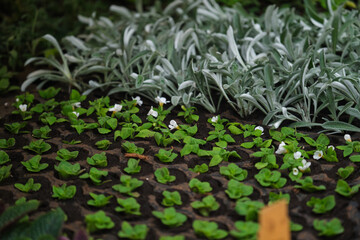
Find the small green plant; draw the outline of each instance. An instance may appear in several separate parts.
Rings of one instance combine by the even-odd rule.
[[[2,66],[0,69],[0,94],[4,94],[9,92],[14,91],[19,89],[19,86],[13,85],[10,84],[12,76],[15,74],[13,73],[8,71],[7,66]]]
[[[103,97],[93,100],[95,101],[89,101],[89,104],[90,106],[87,111],[87,116],[88,116],[95,112],[97,116],[105,117],[108,111],[110,100],[109,96],[105,96],[107,97]]]
[[[108,205],[110,201],[109,200],[114,196],[105,196],[104,194],[100,194],[90,193],[89,194],[92,198],[92,199],[87,201],[87,204],[91,206],[98,207],[102,207]]]
[[[176,177],[172,175],[170,175],[168,168],[164,167],[163,168],[159,168],[155,170],[154,174],[156,178],[156,180],[160,183],[166,184],[172,182],[176,180]]]
[[[0,167],[0,182],[1,182],[5,179],[9,177],[11,173],[12,164],[11,164],[7,166],[4,166]]]
[[[259,224],[255,222],[249,221],[236,221],[234,225],[236,230],[232,230],[230,231],[230,235],[237,239],[251,240],[255,240],[257,237],[257,233],[259,229]]]
[[[39,183],[34,183],[34,179],[33,178],[29,178],[27,182],[25,184],[17,183],[14,184],[15,188],[19,189],[20,191],[28,193],[29,192],[35,192],[41,189],[41,184]]]
[[[341,195],[349,198],[356,194],[359,190],[360,186],[360,184],[355,185],[351,187],[348,184],[345,180],[339,179],[341,180],[338,180],[335,191],[336,192]]]
[[[172,152],[173,150],[171,149],[168,151],[164,149],[162,149],[160,148],[158,153],[154,155],[160,160],[160,161],[165,163],[169,163],[173,162],[178,155],[178,154]]]
[[[79,151],[70,151],[66,149],[62,148],[64,149],[61,149],[57,151],[57,155],[55,159],[59,161],[69,161],[69,160],[77,158],[77,157],[79,153]]]
[[[63,118],[59,118],[55,117],[54,113],[52,112],[46,112],[42,113],[39,117],[39,120],[44,124],[51,126],[56,123],[66,122],[67,120]]]
[[[194,230],[196,235],[199,237],[204,237],[208,239],[224,239],[228,234],[225,230],[219,229],[218,228],[218,224],[215,222],[206,221],[200,220],[194,220],[192,226]]]
[[[268,168],[271,169],[275,168],[275,169],[279,168],[278,164],[276,162],[276,157],[274,153],[275,151],[274,147],[270,148],[260,148],[260,151],[253,153],[252,156],[261,158],[261,161],[256,163],[255,166],[258,169]]]
[[[246,179],[248,174],[247,170],[241,168],[234,163],[231,163],[226,166],[221,166],[220,169],[220,174],[228,178],[229,179],[233,179],[238,181],[242,181]]]
[[[193,113],[198,110],[194,107],[191,107],[187,108],[183,105],[182,104],[181,108],[183,111],[184,112],[179,112],[177,116],[183,116],[186,122],[190,124],[199,120],[199,116]]]
[[[28,133],[29,131],[20,130],[26,127],[27,123],[28,122],[20,122],[22,123],[16,122],[14,122],[10,124],[4,124],[5,129],[11,133],[15,134],[24,133]]]
[[[111,132],[111,131],[116,129],[118,125],[118,120],[116,118],[107,116],[103,116],[105,117],[98,117],[98,122],[100,126],[98,129],[98,132],[101,134],[107,134]]]
[[[159,240],[185,240],[185,237],[181,235],[177,235],[173,236],[161,236]]]
[[[281,188],[285,185],[287,181],[286,178],[282,178],[281,175],[282,174],[278,171],[270,171],[269,169],[265,168],[263,169],[261,169],[259,173],[255,175],[256,180],[263,186],[266,187]]]
[[[231,157],[235,157],[239,159],[241,159],[240,155],[235,151],[228,151],[222,148],[216,147],[212,147],[214,148],[210,151],[200,150],[198,153],[199,156],[212,156],[211,161],[210,159],[209,167],[217,166],[219,164],[223,161],[229,161],[227,160]]]
[[[86,227],[89,232],[92,233],[100,230],[107,229],[112,229],[115,225],[111,218],[107,216],[106,215],[104,211],[100,210],[93,214],[89,214],[85,216]]]
[[[47,100],[53,98],[58,94],[61,89],[62,88],[55,88],[52,86],[44,90],[40,90],[38,91],[41,98],[42,96],[42,98]]]
[[[326,190],[326,187],[324,185],[316,186],[313,183],[313,179],[309,176],[302,179],[297,179],[296,182],[302,185],[296,185],[293,187],[298,188],[299,188],[304,190],[308,192],[312,192]]]
[[[27,161],[22,161],[21,164],[28,170],[26,171],[34,172],[38,172],[47,168],[49,164],[45,163],[40,163],[41,157],[40,155],[36,155]]]
[[[200,165],[195,165],[194,168],[189,168],[190,171],[197,173],[204,173],[208,172],[209,168],[207,164],[204,163]]]
[[[82,142],[79,140],[72,139],[71,141],[62,140],[62,142],[66,144],[73,145],[79,144]]]
[[[173,206],[168,208],[165,208],[163,212],[157,211],[152,211],[152,213],[156,218],[160,219],[163,224],[171,228],[180,226],[187,220],[187,216],[181,213],[178,213]]]
[[[141,166],[139,166],[139,164],[140,160],[137,160],[133,158],[130,158],[127,163],[127,167],[125,168],[124,169],[125,172],[129,174],[133,174],[138,173],[141,171]]]
[[[123,221],[121,226],[121,230],[117,233],[120,238],[124,238],[134,240],[145,240],[147,233],[149,229],[148,228],[145,224],[139,224],[132,226],[127,221]]]
[[[275,140],[279,142],[285,141],[286,142],[295,140],[299,140],[307,135],[300,133],[298,133],[295,129],[288,127],[282,127],[280,131],[277,131],[273,129],[270,129],[269,132],[270,136]]]
[[[209,216],[212,211],[215,211],[219,209],[220,207],[219,203],[216,200],[212,195],[210,195],[205,197],[200,201],[195,201],[191,203],[191,207],[198,210],[201,215],[207,217]]]
[[[308,206],[313,208],[312,211],[316,213],[321,214],[331,211],[335,206],[336,204],[334,195],[330,195],[322,199],[314,197],[310,197],[312,198],[306,203],[307,205]]]
[[[315,159],[320,158],[321,158],[329,162],[338,162],[337,153],[336,155],[335,148],[332,146],[327,146],[330,144],[330,140],[329,139],[325,134],[321,133],[316,140],[316,141],[309,137],[305,136],[303,137],[306,142],[311,146],[315,147],[317,151],[315,151],[321,154],[318,156],[315,155],[314,157]],[[316,152],[314,151],[311,153],[313,154]]]
[[[212,186],[211,188],[210,183],[206,182],[202,182],[196,178],[194,178],[190,180],[189,184],[190,190],[196,193],[204,194],[212,191]]]
[[[0,139],[0,148],[10,148],[14,146],[16,141],[15,142],[15,138],[11,138],[7,139]]]
[[[108,164],[106,154],[107,153],[103,152],[100,154],[95,154],[91,157],[88,157],[87,159],[87,163],[90,165],[98,167],[106,167]]]
[[[76,192],[76,186],[74,185],[67,186],[67,185],[65,182],[61,187],[53,186],[52,185],[53,193],[52,198],[57,198],[60,200],[72,199],[75,196]]]
[[[171,192],[166,190],[162,192],[162,194],[164,197],[161,203],[162,205],[167,207],[171,207],[175,205],[182,205],[181,196],[179,192],[177,191]]]
[[[254,141],[245,142],[240,145],[242,147],[249,149],[253,148],[255,146],[259,148],[267,148],[271,146],[272,141],[271,139],[263,141],[262,137],[257,137],[252,140]]]
[[[47,139],[51,138],[47,135],[51,132],[51,129],[47,125],[43,127],[42,127],[39,129],[34,129],[32,132],[32,136],[36,138]]]
[[[209,134],[209,135],[206,140],[207,141],[211,141],[215,139],[219,140],[216,143],[215,141],[215,145],[221,148],[226,148],[229,142],[230,143],[234,143],[235,141],[231,136],[231,135],[226,133],[226,130],[225,130],[223,125],[221,124],[216,124],[215,129],[214,131],[210,131]]]
[[[109,149],[108,148],[111,144],[112,143],[108,140],[101,140],[99,141],[98,141],[94,144],[96,145],[98,149],[105,150]]]
[[[253,187],[251,186],[246,185],[243,183],[236,181],[238,180],[231,179],[228,183],[228,187],[226,191],[225,189],[225,193],[232,199],[238,199],[251,195],[253,192]]]
[[[34,152],[39,155],[43,154],[45,152],[49,151],[51,149],[51,145],[47,143],[42,139],[39,140],[30,142],[31,143],[27,146],[24,146],[23,149],[26,149]]]
[[[122,144],[122,148],[128,153],[132,153],[143,154],[144,152],[144,148],[137,147],[134,143],[131,143],[127,141],[126,142]]]
[[[8,155],[5,151],[1,150],[0,151],[0,165],[2,165],[6,163],[11,161]]]
[[[236,123],[230,123],[228,124],[228,128],[231,133],[235,135],[238,135],[243,134],[244,138],[246,138],[250,136],[260,137],[263,133],[264,132],[255,126],[257,125],[253,125],[247,124],[243,125],[243,124],[235,122]]]
[[[126,194],[132,197],[138,197],[141,195],[137,192],[133,192],[135,189],[143,185],[143,181],[137,179],[130,176],[124,175],[123,174],[120,178],[120,180],[121,184],[113,185],[112,187],[114,190],[124,194]]]
[[[188,136],[183,139],[183,143],[185,143],[184,147],[181,149],[180,154],[182,156],[189,155],[187,154],[193,153],[198,154],[200,147],[198,146],[203,145],[207,142],[205,140],[194,138],[190,136]]]
[[[241,216],[245,216],[246,221],[256,221],[258,218],[258,212],[262,207],[263,209],[264,205],[262,202],[258,201],[253,201],[248,198],[243,198],[236,201],[235,211]]]
[[[281,200],[285,200],[289,205],[290,199],[290,194],[286,193],[287,194],[283,194],[282,192],[277,193],[279,194],[272,192],[270,192],[269,195],[269,203],[268,203],[269,205],[275,202]]]
[[[329,237],[333,236],[338,235],[344,232],[344,229],[342,225],[340,220],[337,218],[333,218],[331,221],[321,220],[315,219],[313,222],[314,229],[318,231],[318,235],[321,236],[325,236]]]
[[[135,198],[129,197],[130,198],[123,199],[117,198],[117,203],[120,205],[114,209],[117,212],[123,212],[127,214],[137,215],[140,216],[141,214],[140,209],[140,205],[136,200]]]
[[[81,167],[79,163],[73,164],[70,163],[65,161],[61,161],[58,166],[54,166],[54,169],[58,172],[60,177],[64,179],[67,179],[74,176],[77,176],[82,173],[86,169],[81,169]]]
[[[93,167],[91,167],[89,173],[85,173],[79,176],[80,179],[88,179],[88,178],[96,185],[100,185],[112,180],[102,181],[102,178],[108,176],[108,171],[102,170],[98,170],[97,168]]]
[[[352,166],[348,166],[344,168],[339,168],[337,172],[337,176],[338,175],[343,179],[345,180],[346,179],[354,172],[355,168]]]

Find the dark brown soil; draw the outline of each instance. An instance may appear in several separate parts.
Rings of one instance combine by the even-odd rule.
[[[153,139],[140,139],[128,140],[145,149],[144,155],[149,159],[141,162],[141,173],[132,175],[145,183],[137,191],[141,194],[137,200],[141,206],[141,216],[131,216],[118,213],[114,210],[117,205],[116,198],[123,198],[128,197],[113,190],[112,186],[119,183],[120,176],[126,174],[124,170],[128,160],[124,155],[121,145],[125,140],[113,141],[113,132],[105,136],[100,134],[95,130],[89,130],[79,135],[66,123],[52,125],[52,138],[45,141],[51,144],[51,150],[42,155],[42,162],[48,162],[50,167],[38,173],[30,173],[22,166],[21,161],[27,160],[34,156],[31,152],[22,150],[23,146],[28,145],[33,138],[30,134],[13,135],[4,130],[3,124],[19,120],[17,116],[10,115],[12,107],[4,107],[5,102],[11,104],[14,100],[14,96],[1,97],[0,112],[3,117],[0,121],[0,138],[16,137],[16,145],[10,149],[5,149],[12,161],[13,167],[11,176],[0,183],[0,198],[8,206],[13,204],[19,198],[24,196],[30,199],[39,199],[42,204],[39,211],[46,211],[59,205],[69,217],[64,227],[64,231],[71,236],[79,229],[85,229],[84,216],[99,210],[87,204],[90,192],[114,196],[108,205],[102,208],[115,223],[115,227],[111,230],[103,231],[91,235],[96,238],[109,239],[118,239],[117,234],[120,229],[121,222],[125,220],[133,224],[145,224],[150,228],[147,239],[158,239],[160,236],[182,234],[188,239],[199,239],[195,235],[191,225],[193,220],[198,219],[218,222],[219,227],[228,231],[234,229],[234,221],[245,220],[234,211],[235,201],[229,199],[225,193],[228,180],[219,173],[219,166],[210,168],[209,172],[204,174],[197,174],[188,170],[197,164],[208,163],[210,158],[200,158],[193,154],[183,157],[178,156],[173,163],[162,163],[154,155],[158,152],[159,148]],[[311,159],[311,173],[316,185],[323,184],[327,190],[310,194],[294,188],[290,178],[281,192],[291,194],[291,199],[289,209],[291,220],[302,225],[304,229],[300,232],[292,232],[292,239],[300,239],[304,240],[321,239],[313,228],[312,223],[314,219],[329,219],[335,217],[340,218],[346,232],[332,239],[360,239],[360,214],[359,209],[360,193],[349,199],[341,196],[334,191],[336,183],[339,178],[336,174],[338,168],[350,165],[355,166],[355,171],[347,181],[351,186],[360,182],[359,169],[355,164],[342,157],[342,152],[337,150],[338,163],[329,163],[323,160],[317,161]],[[70,163],[78,163],[89,172],[90,165],[86,163],[86,158],[102,151],[96,148],[95,142],[107,138],[113,142],[109,149],[105,151],[108,158],[108,166],[101,169],[109,171],[108,182],[99,186],[94,185],[90,180],[84,180],[76,177],[65,180],[61,179],[53,167],[59,163],[55,159],[57,151],[62,148],[80,151],[79,156]],[[256,149],[248,150],[238,146],[243,142],[252,139],[235,136],[236,143],[229,145],[228,149],[237,151],[241,156],[242,160],[230,159],[234,163],[247,170],[249,174],[244,183],[254,187],[254,193],[249,197],[253,200],[258,200],[268,204],[269,192],[276,192],[280,190],[262,187],[253,177],[258,172],[253,165],[258,160],[250,156]],[[188,219],[182,226],[175,228],[168,228],[152,215],[152,210],[163,210],[161,194],[164,190],[180,192],[183,204],[175,207],[177,211],[186,215]],[[201,199],[204,195],[196,194],[190,191],[188,182],[193,178],[209,182],[213,189],[211,193],[220,204],[220,209],[212,213],[207,217],[202,216],[190,206],[191,202]],[[336,206],[330,213],[319,215],[313,213],[306,203],[312,196],[323,197],[335,194]],[[52,185],[60,186],[65,183],[77,186],[77,192],[73,200],[60,201],[52,198]],[[221,107],[221,117],[238,122],[258,125],[262,123],[263,115],[257,112],[251,116],[244,119],[239,119],[235,113],[225,105]],[[206,121],[213,116],[199,107],[197,114],[201,115],[198,123],[199,131],[194,137],[203,139],[213,127]],[[30,176],[43,185],[39,192],[33,193],[23,193],[13,187],[15,183],[25,183]],[[171,175],[176,175],[176,181],[166,185],[157,182],[153,172],[160,167],[168,167]],[[137,115],[145,122],[147,112],[153,103],[146,101]],[[36,113],[32,120],[28,121],[29,130],[42,126]],[[343,136],[330,135],[331,143],[336,146],[344,144]],[[175,108],[165,121],[167,123],[172,119],[185,123],[183,119],[176,116],[179,109]],[[81,140],[81,144],[72,146],[63,143],[62,140],[74,140]],[[182,145],[174,142],[173,149],[178,154]],[[120,96],[116,99],[112,99],[112,103],[117,102],[127,96]],[[210,149],[214,145],[213,141],[202,148]],[[101,95],[93,94],[85,102]],[[57,100],[62,100],[66,94],[60,94]],[[359,134],[353,134],[352,138],[358,138]],[[96,121],[94,114],[89,117]],[[269,139],[267,132],[263,138]],[[229,164],[223,161],[220,166]],[[316,135],[312,132],[308,132],[312,136]],[[58,106],[55,111],[59,114]],[[232,239],[229,235],[226,239]],[[276,148],[279,143],[275,142]]]

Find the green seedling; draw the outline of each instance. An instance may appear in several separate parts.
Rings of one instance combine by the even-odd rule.
[[[77,157],[79,153],[79,151],[72,151],[72,152],[68,150],[63,148],[64,149],[61,149],[57,151],[57,155],[55,159],[59,161],[69,161],[69,160],[77,158]]]
[[[5,179],[9,177],[11,173],[12,164],[11,164],[7,166],[4,166],[0,167],[0,182],[1,182]]]
[[[144,152],[144,148],[138,147],[133,143],[131,143],[127,141],[126,142],[122,144],[122,148],[128,153],[130,153],[143,154]]]
[[[156,218],[160,219],[163,224],[167,226],[172,228],[181,226],[187,220],[187,216],[181,213],[176,212],[175,208],[173,207],[168,207],[170,208],[165,208],[163,212],[157,211],[152,211],[152,213]]]
[[[208,217],[212,211],[215,211],[219,209],[220,207],[219,203],[216,200],[212,195],[210,195],[205,197],[200,201],[195,201],[191,203],[191,207],[199,211],[199,213],[203,216]]]
[[[260,151],[253,153],[252,156],[261,158],[261,161],[256,163],[255,166],[258,169],[268,168],[269,169],[275,169],[279,168],[278,164],[276,162],[275,150],[273,146],[272,148],[260,148]]]
[[[82,142],[79,140],[74,140],[74,139],[70,141],[63,140],[62,142],[66,144],[73,145],[79,144]]]
[[[24,121],[28,120],[32,118],[32,113],[33,113],[30,109],[31,104],[19,104],[19,102],[15,105],[16,109],[15,111],[12,111],[12,114],[17,114],[21,116],[23,121]]]
[[[284,194],[281,192],[277,193],[279,194],[272,192],[270,192],[269,195],[269,203],[268,203],[269,205],[274,203],[275,202],[281,200],[285,200],[289,205],[290,201],[290,194],[287,194],[289,193]]]
[[[121,130],[116,130],[114,133],[114,141],[116,141],[118,137],[121,137],[121,139],[128,139],[128,138],[132,139],[136,137],[141,138],[146,138],[153,137],[155,133],[154,131],[149,130],[152,126],[152,124],[150,123],[146,123],[140,126],[139,126],[135,123],[123,123],[123,125],[121,124],[119,125],[122,125]]]
[[[85,216],[86,227],[89,232],[91,233],[99,231],[105,229],[112,229],[115,225],[111,218],[107,216],[106,215],[104,211],[101,210],[93,214],[89,214]]]
[[[34,183],[34,179],[33,178],[29,178],[27,182],[25,184],[17,183],[14,184],[15,188],[19,189],[20,191],[28,193],[29,192],[35,192],[41,189],[41,184],[39,183]]]
[[[88,178],[96,185],[100,185],[110,181],[112,180],[102,181],[102,178],[108,176],[108,171],[98,170],[97,168],[93,167],[91,167],[89,173],[85,173],[79,176],[80,179],[88,179]]]
[[[176,177],[172,175],[170,175],[168,168],[164,167],[163,168],[159,168],[155,170],[154,174],[156,178],[156,180],[160,183],[166,184],[172,182],[176,180]]]
[[[196,125],[192,126],[186,125],[179,125],[179,127],[180,129],[174,132],[173,137],[174,135],[175,139],[182,140],[187,136],[193,136],[197,133],[198,129]]]
[[[2,165],[6,163],[11,161],[8,155],[5,151],[1,150],[0,151],[0,165]]]
[[[126,100],[121,101],[121,104],[123,107],[121,112],[116,112],[115,115],[118,119],[123,119],[124,121],[124,122],[128,123],[132,122],[141,124],[142,123],[141,119],[135,114],[139,112],[139,108],[135,106],[138,104],[136,99],[130,101]]]
[[[178,154],[171,152],[174,150],[172,149],[168,150],[168,151],[164,149],[162,149],[160,148],[158,153],[154,155],[162,162],[165,163],[169,163],[173,162],[178,155]]]
[[[98,117],[98,122],[100,126],[98,129],[98,132],[101,134],[107,134],[111,132],[111,131],[116,129],[118,125],[118,120],[115,118],[107,116],[103,116],[105,117]]]
[[[234,122],[236,123],[230,123],[228,124],[228,128],[231,133],[235,135],[238,135],[243,134],[244,136],[244,138],[246,138],[250,136],[260,137],[263,133],[260,129],[256,129],[256,125],[245,124],[245,125],[238,123]]]
[[[212,191],[212,186],[211,188],[210,183],[206,182],[202,182],[196,178],[194,178],[190,180],[189,184],[190,190],[196,193],[203,194],[208,193]]]
[[[218,228],[218,224],[215,222],[206,221],[200,220],[194,220],[192,226],[194,230],[196,235],[199,237],[204,237],[208,239],[224,239],[228,234],[225,230],[219,229]]]
[[[257,221],[258,217],[258,213],[260,209],[264,207],[264,204],[261,202],[257,201],[253,201],[248,198],[243,198],[236,201],[235,211],[241,216],[245,216],[246,221]]]
[[[313,180],[312,178],[308,176],[303,179],[297,179],[296,182],[302,185],[296,185],[293,187],[298,188],[299,188],[308,192],[312,192],[326,190],[326,187],[324,185],[316,186],[313,184]]]
[[[138,173],[141,171],[141,166],[139,166],[140,160],[137,160],[133,158],[130,158],[127,163],[127,167],[125,168],[124,169],[125,172],[129,174],[133,174]]]
[[[331,237],[332,236],[338,235],[344,232],[344,229],[342,225],[340,220],[337,218],[333,218],[332,220],[328,221],[324,220],[320,220],[316,219],[313,221],[313,227],[318,231],[318,235],[321,236]]]
[[[136,200],[136,199],[131,197],[129,198],[123,199],[117,198],[117,203],[120,205],[114,209],[117,212],[123,212],[126,214],[128,214],[140,216],[141,214],[140,209],[140,205]]]
[[[45,152],[49,151],[51,149],[51,145],[43,141],[45,140],[41,139],[40,140],[34,141],[31,142],[28,146],[24,146],[23,149],[29,150],[35,152],[35,153],[40,155],[44,153]]]
[[[61,89],[62,88],[55,88],[51,86],[51,87],[48,88],[44,90],[39,90],[38,92],[40,96],[41,98],[42,96],[42,98],[47,100],[53,98],[58,94]]]
[[[259,173],[255,175],[256,180],[263,186],[266,187],[281,188],[285,185],[287,181],[286,178],[282,178],[281,175],[281,173],[277,171],[270,171],[269,169],[265,168],[263,169],[261,169]]]
[[[200,165],[195,165],[195,167],[193,168],[189,168],[190,171],[197,173],[204,173],[208,172],[209,168],[207,164],[204,163]]]
[[[171,144],[174,140],[179,140],[175,137],[174,133],[173,135],[169,129],[164,129],[162,128],[160,129],[161,133],[159,132],[155,132],[154,136],[155,142],[156,142],[158,146],[162,146],[166,147]]]
[[[246,179],[248,175],[248,174],[247,170],[241,168],[234,163],[231,163],[226,166],[221,166],[220,169],[220,174],[228,178],[229,180],[232,179],[239,181],[242,181]]]
[[[107,150],[108,148],[111,144],[112,143],[108,140],[99,140],[101,141],[97,141],[95,144],[97,148],[103,150]]]
[[[337,172],[337,176],[338,175],[343,179],[345,180],[346,179],[354,172],[355,168],[352,166],[348,166],[344,168],[339,168]]]
[[[132,197],[138,197],[141,195],[137,192],[133,192],[135,189],[143,185],[143,181],[139,180],[135,178],[131,178],[131,176],[123,175],[120,178],[120,180],[121,184],[113,185],[112,187],[114,190],[119,192],[123,194],[126,194]]]
[[[167,207],[171,207],[175,205],[182,205],[181,196],[179,192],[178,191],[170,192],[165,190],[165,191],[162,192],[162,194],[164,197],[161,203],[162,205]]]
[[[199,116],[193,113],[198,110],[194,107],[191,107],[187,108],[183,105],[182,104],[181,109],[184,111],[178,113],[177,116],[183,116],[186,122],[190,124],[199,120]]]
[[[322,155],[322,156],[320,157],[329,162],[338,162],[337,155],[333,147],[329,146],[328,148],[329,143],[330,145],[330,141],[329,139],[325,134],[321,133],[316,140],[316,141],[309,137],[305,136],[304,139],[309,145],[315,147],[317,151],[321,151]],[[312,153],[313,155],[315,151],[312,151]]]
[[[85,171],[85,169],[81,169],[81,167],[79,163],[73,164],[70,163],[65,161],[61,161],[58,166],[54,166],[54,169],[58,172],[60,177],[64,179],[67,179],[74,176],[78,176],[80,174]]]
[[[261,137],[255,137],[252,142],[245,142],[240,145],[242,147],[249,149],[253,148],[255,146],[259,148],[267,148],[271,146],[272,141],[271,139],[264,141],[263,140]]]
[[[354,152],[360,152],[360,141],[346,141],[346,145],[337,146],[336,148],[342,150],[343,150],[343,155],[344,157],[348,157],[350,155]],[[360,161],[360,156],[356,155],[354,155],[353,160],[358,161]],[[351,161],[351,158],[350,159]]]
[[[80,134],[86,130],[99,128],[97,123],[85,123],[83,120],[79,119],[72,119],[70,118],[71,123],[71,127],[72,127],[76,130],[78,134]]]
[[[217,124],[215,128],[215,131],[211,131],[210,130],[209,135],[206,140],[208,142],[216,139],[219,141],[215,142],[215,145],[221,148],[226,148],[229,142],[230,143],[234,143],[235,141],[231,136],[230,134],[226,134],[226,130],[225,130],[223,125],[219,124]]]
[[[72,199],[75,196],[76,192],[76,186],[74,185],[67,186],[67,185],[65,182],[61,187],[53,186],[52,185],[53,193],[52,198],[57,198],[60,200]]]
[[[299,224],[295,223],[291,221],[290,224],[290,230],[291,232],[295,232],[302,231],[303,230],[303,226]]]
[[[6,148],[10,148],[14,146],[16,141],[15,142],[15,138],[11,138],[7,139],[0,139],[0,148],[4,149]]]
[[[94,111],[98,117],[105,117],[108,111],[109,106],[110,102],[110,99],[107,95],[106,97],[102,97],[94,100],[95,101],[89,101],[89,104],[90,106],[87,111],[87,116],[91,115]]]
[[[161,236],[159,240],[185,240],[185,237],[181,235],[178,235],[174,236]]]
[[[322,214],[330,211],[334,208],[336,204],[334,195],[330,195],[322,199],[314,197],[310,197],[312,198],[306,203],[307,205],[308,206],[313,208],[312,211],[318,214]]]
[[[4,124],[5,129],[11,133],[14,134],[24,133],[28,133],[30,131],[21,131],[21,129],[25,128],[25,127],[27,124],[27,122],[20,122],[22,123],[16,122],[14,122],[10,124]]]
[[[55,117],[54,113],[52,112],[46,112],[42,113],[39,117],[39,120],[44,124],[51,126],[56,123],[66,122],[67,120],[63,118],[59,118]]]
[[[183,139],[183,143],[185,143],[184,147],[181,149],[180,154],[182,156],[189,155],[187,154],[193,153],[198,154],[200,148],[199,145],[203,145],[207,142],[205,140],[194,138],[190,136],[188,136]]]
[[[95,154],[91,157],[88,157],[87,159],[87,163],[90,165],[98,167],[106,167],[108,164],[106,154],[107,153],[103,152],[100,154]]]
[[[35,106],[30,109],[31,112],[41,114],[45,112],[52,112],[59,104],[55,99],[51,99],[42,104],[43,103],[39,103],[35,105]]]
[[[232,151],[230,152],[222,148],[216,147],[212,147],[214,148],[210,151],[206,151],[202,150],[198,151],[198,155],[201,156],[212,156],[211,161],[210,159],[209,167],[217,166],[219,164],[223,161],[229,161],[227,160],[231,157],[235,157],[239,159],[241,159],[240,155],[235,151]]]
[[[253,187],[251,186],[246,185],[233,179],[231,179],[228,183],[227,191],[226,189],[225,192],[231,199],[238,199],[251,195],[253,192]]]
[[[27,161],[22,161],[21,164],[28,170],[26,171],[33,172],[38,172],[47,168],[49,164],[45,163],[40,163],[41,157],[40,155],[36,155]]]
[[[36,138],[47,139],[51,138],[47,135],[51,132],[51,129],[47,125],[43,127],[42,127],[39,129],[34,129],[32,132],[32,136]]]
[[[297,141],[304,137],[306,137],[306,134],[298,133],[295,129],[288,127],[283,127],[282,126],[281,131],[278,131],[271,129],[269,131],[270,136],[275,140],[279,142],[281,142],[283,141],[287,143],[290,142],[295,141],[293,140]]]
[[[121,230],[117,233],[120,238],[124,238],[134,240],[145,240],[146,238],[147,233],[149,229],[148,228],[145,224],[139,224],[132,226],[126,221],[123,221],[121,226]]]
[[[346,197],[350,198],[358,192],[360,187],[360,184],[355,185],[351,187],[348,184],[345,180],[340,179],[339,181],[338,179],[337,185],[335,191],[336,192],[341,195]]]
[[[92,199],[87,201],[87,204],[91,206],[97,207],[101,207],[105,206],[111,202],[109,200],[114,196],[105,196],[104,194],[100,194],[90,193],[89,194],[92,198]]]
[[[236,230],[232,230],[230,231],[230,235],[234,237],[236,239],[253,240],[257,239],[257,233],[259,229],[259,224],[255,222],[249,221],[236,221],[234,225]]]

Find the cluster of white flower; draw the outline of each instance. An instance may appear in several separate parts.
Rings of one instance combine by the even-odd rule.
[[[27,105],[25,104],[21,104],[20,103],[19,108],[22,112],[26,112],[27,110]]]

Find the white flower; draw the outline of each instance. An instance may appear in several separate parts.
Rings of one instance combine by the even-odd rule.
[[[140,106],[144,103],[143,102],[140,97],[141,96],[137,96],[134,98],[132,98],[132,100],[136,100],[136,104]]]
[[[78,118],[80,114],[77,112],[73,111],[72,113],[76,115],[77,119]]]
[[[76,102],[71,105],[74,107],[80,108],[81,106],[81,102]]]
[[[151,115],[156,118],[158,116],[158,112],[153,110],[153,109],[152,105],[151,108],[147,115]]]
[[[307,162],[304,158],[302,161],[302,165],[304,166],[299,166],[298,169],[303,172],[311,166],[311,162]]]
[[[165,97],[161,97],[157,96],[155,99],[155,101],[159,103],[160,106],[164,106],[162,105],[164,104],[170,103],[170,101],[167,101]]]
[[[115,104],[114,107],[110,108],[109,111],[113,112],[117,112],[121,111],[122,107],[122,105],[120,104]]]
[[[19,102],[20,101],[19,98],[16,98],[16,102]]]
[[[349,134],[345,134],[344,137],[345,141],[350,142],[352,142],[351,137]]]
[[[302,155],[301,152],[298,151],[294,153],[294,159],[299,159],[301,156]]]
[[[293,175],[297,176],[299,172],[300,171],[296,168],[293,168],[293,172],[292,170]]]
[[[215,116],[211,118],[211,122],[216,123],[218,120],[218,116]]]
[[[179,129],[179,127],[175,120],[171,120],[170,123],[169,127],[171,131],[172,130],[175,129]]]
[[[332,148],[330,149],[335,150],[335,147],[333,145],[329,145],[328,148]]]
[[[318,150],[314,152],[313,157],[315,160],[318,160],[323,157],[323,152],[324,151]]]
[[[19,108],[22,112],[26,112],[27,110],[27,105],[25,104],[21,104],[20,106],[19,104]]]
[[[276,152],[274,153],[278,154],[282,154],[287,153],[287,150],[283,147],[287,145],[282,141],[279,145],[279,146]]]
[[[259,130],[263,133],[261,135],[265,134],[262,132],[264,132],[264,128],[261,126],[257,126],[257,128],[256,126],[254,130]]]

